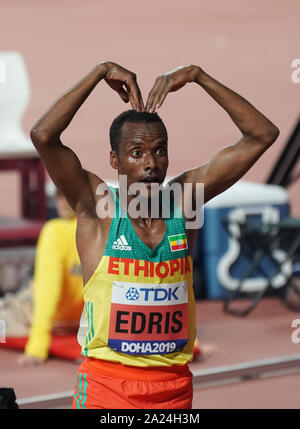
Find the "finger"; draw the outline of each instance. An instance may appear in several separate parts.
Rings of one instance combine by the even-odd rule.
[[[144,111],[145,111],[145,107],[142,95],[140,93],[140,100],[141,110]]]
[[[158,88],[158,83],[159,82],[155,83],[153,87],[149,93],[148,96],[146,104],[146,111],[149,112],[150,112],[150,109],[152,109],[154,99],[156,95]]]
[[[139,112],[142,111],[142,107],[140,103],[132,93],[132,91],[131,93],[129,89],[129,96],[130,102],[132,106],[133,109]]]
[[[160,108],[165,100],[172,87],[171,83],[169,79],[165,79],[162,88],[161,88],[158,96],[156,101],[156,105],[155,108]]]
[[[126,83],[125,82],[125,87],[126,87],[129,99],[129,101],[133,110],[139,111],[140,110],[137,104],[134,96],[133,95],[132,91],[130,87],[131,86]]]
[[[159,98],[157,104],[156,108],[159,109],[162,105],[166,98],[168,93],[168,91],[166,91],[162,93]]]
[[[144,103],[140,89],[138,84],[136,80],[134,86],[136,96],[135,97],[135,101],[138,106],[140,110],[140,111],[144,111],[145,109]]]
[[[163,81],[160,81],[154,90],[152,96],[151,102],[149,106],[149,113],[154,113],[156,109],[158,102],[161,97],[162,93],[166,92],[165,91],[165,85]]]
[[[129,92],[129,99],[133,109],[139,112],[142,111],[142,107],[141,107],[139,102],[136,100],[136,96],[135,98],[132,93]]]
[[[129,95],[127,91],[122,87],[118,90],[118,93],[122,100],[126,103],[130,102],[129,101]]]
[[[149,92],[148,97],[146,103],[146,111],[149,112],[150,108],[151,105],[152,107],[152,101],[154,96],[153,87],[152,90]]]
[[[138,111],[140,111],[139,107],[137,106],[133,97],[129,92],[129,101],[133,110]]]
[[[150,108],[152,105],[153,100],[157,90],[159,83],[157,79],[156,81],[149,93],[148,96],[146,104],[146,111],[149,112]]]
[[[138,84],[137,84],[135,76],[134,76],[130,78],[129,78],[125,85],[128,91],[130,101],[135,110],[140,111],[144,110],[144,105],[140,90]]]
[[[105,79],[106,83],[115,91],[119,94],[120,98],[126,103],[130,102],[129,101],[129,97],[128,93],[124,87],[123,88],[123,83],[120,81],[115,81],[107,79]]]

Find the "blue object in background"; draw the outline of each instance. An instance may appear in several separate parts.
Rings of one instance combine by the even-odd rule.
[[[228,234],[222,223],[223,218],[241,222],[251,217],[266,223],[276,222],[289,216],[289,197],[285,189],[278,186],[241,181],[207,203],[204,209],[204,224],[198,234],[194,254],[195,271],[201,270],[202,285],[205,289],[205,293],[201,297],[216,299],[225,299],[228,295],[228,291],[235,290],[241,277],[251,262],[241,254],[241,244],[237,236],[240,230],[231,223],[232,235]],[[266,279],[258,270],[249,278],[244,281],[242,291],[254,292],[265,286]],[[272,265],[272,258],[264,258],[261,264],[265,271],[270,275],[275,269],[274,262]],[[278,287],[284,281],[280,273],[274,280]],[[193,284],[197,299],[197,284]],[[285,256],[279,253],[275,255],[280,259]],[[199,273],[195,272],[195,279],[199,278]]]

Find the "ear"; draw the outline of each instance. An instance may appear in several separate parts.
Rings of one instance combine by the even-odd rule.
[[[110,163],[112,167],[112,168],[117,170],[119,165],[118,155],[117,155],[116,151],[112,150],[111,152],[110,150]]]

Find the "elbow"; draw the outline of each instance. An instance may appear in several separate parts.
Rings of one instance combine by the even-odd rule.
[[[37,126],[33,126],[31,130],[30,131],[30,136],[31,140],[35,147],[38,147],[46,145],[50,143],[53,139],[54,138]]]
[[[38,146],[42,144],[45,144],[47,140],[47,137],[43,134],[39,128],[34,126],[30,131],[30,136],[32,143],[36,146]]]
[[[280,130],[274,125],[263,130],[258,130],[253,134],[246,136],[244,136],[245,138],[260,144],[266,147],[267,147],[273,144],[277,139],[280,133]]]
[[[280,130],[274,125],[269,129],[262,135],[260,139],[262,143],[268,146],[273,144],[277,139],[280,133]]]

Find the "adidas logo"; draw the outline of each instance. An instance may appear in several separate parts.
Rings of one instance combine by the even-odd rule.
[[[129,251],[133,248],[130,246],[129,246],[127,241],[124,235],[122,235],[115,241],[114,242],[112,248],[115,250],[125,250]]]

